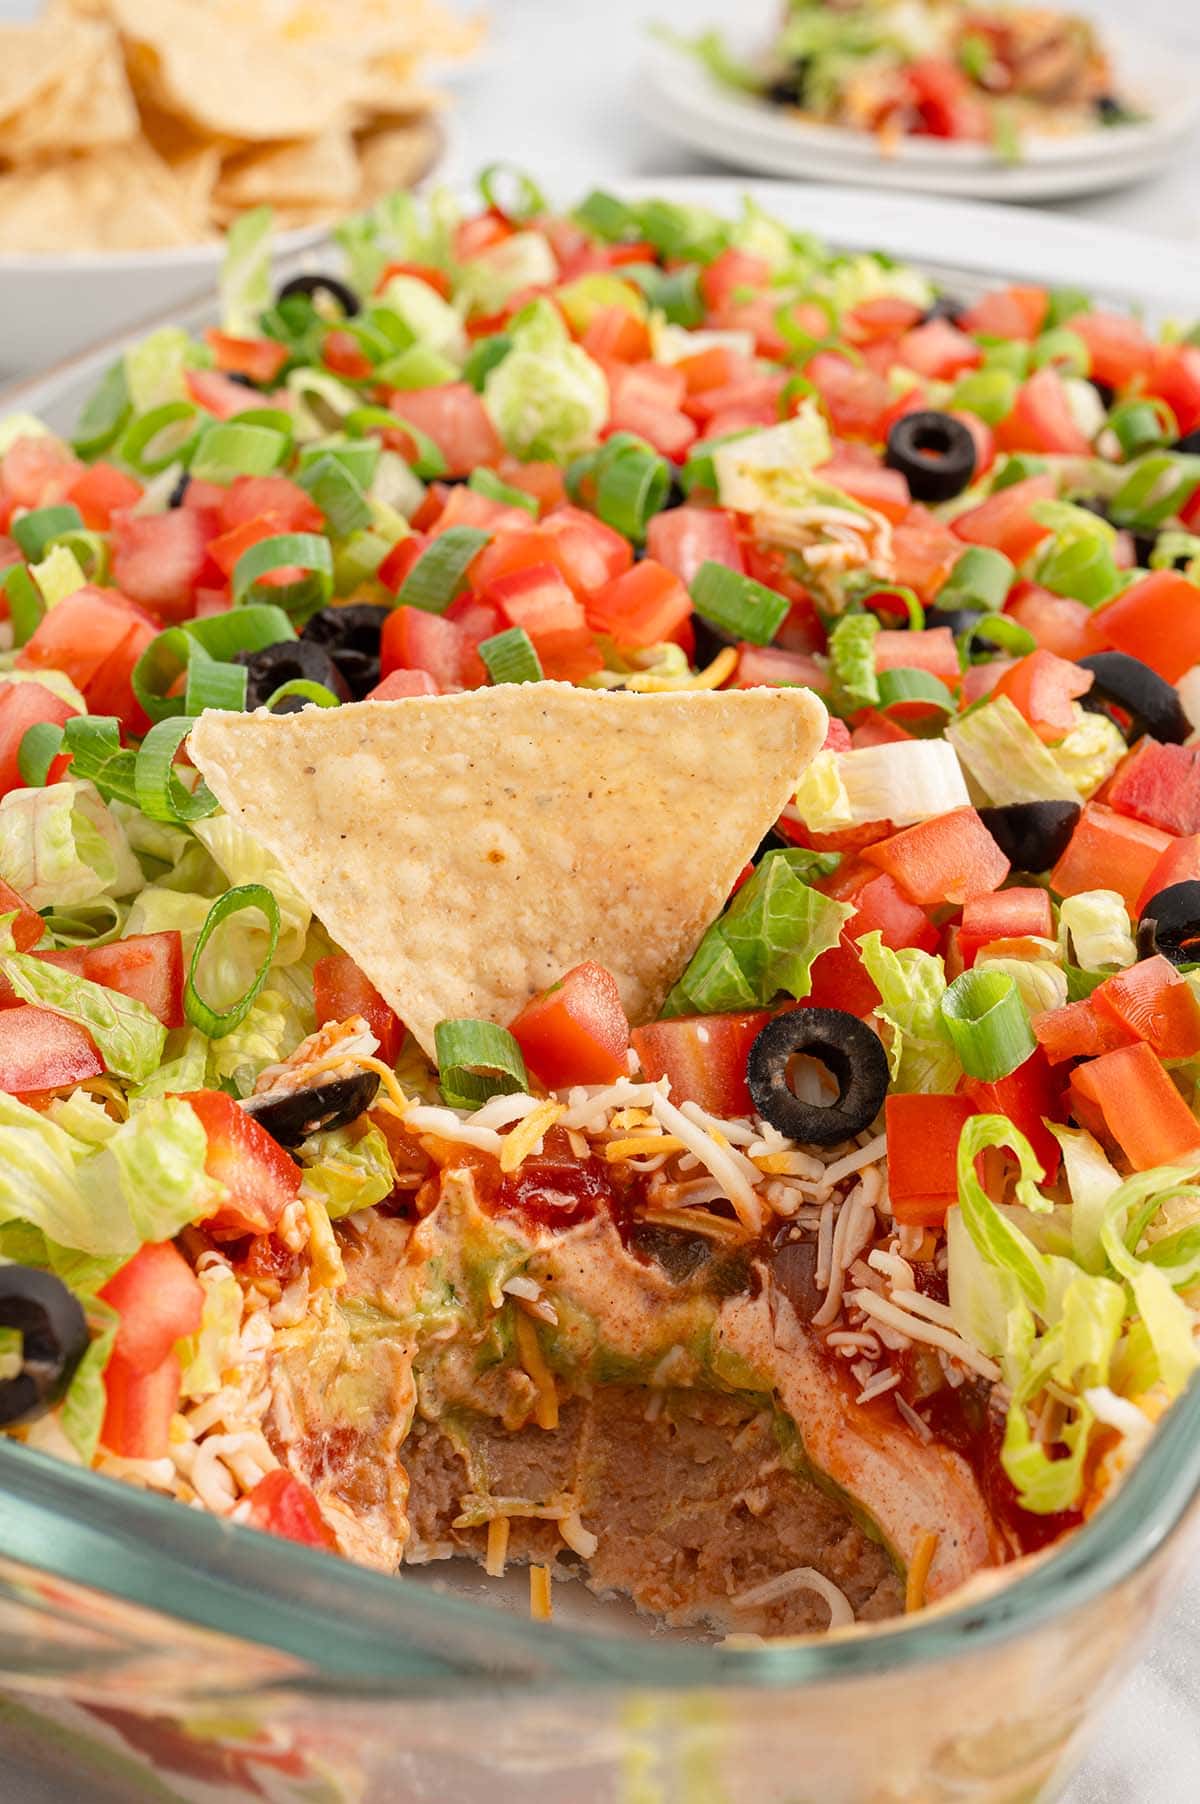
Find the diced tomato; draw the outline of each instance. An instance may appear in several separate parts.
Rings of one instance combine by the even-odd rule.
[[[589,597],[586,605],[587,619],[593,631],[606,634],[621,646],[642,647],[667,641],[690,619],[692,608],[691,597],[677,575],[651,558],[646,558]]]
[[[204,1127],[207,1138],[206,1173],[226,1187],[224,1198],[204,1225],[214,1238],[225,1239],[270,1232],[285,1208],[299,1191],[301,1169],[264,1128],[242,1109],[235,1099],[223,1092],[203,1090],[184,1095]],[[0,1014],[0,1030],[6,1017]]]
[[[361,1016],[379,1042],[379,1056],[385,1064],[394,1065],[402,1046],[405,1030],[397,1015],[351,958],[341,954],[333,954],[317,960],[313,966],[314,1004],[318,1027],[330,1022],[341,1022],[355,1015]]]
[[[449,476],[468,476],[476,466],[496,462],[504,449],[480,397],[467,382],[457,382],[429,388],[391,391],[388,398],[389,407],[401,420],[409,422],[434,441],[446,462]]]
[[[179,1404],[182,1382],[182,1367],[178,1356],[172,1349],[158,1367],[143,1373],[115,1354],[110,1358],[103,1375],[107,1403],[99,1438],[105,1447],[118,1457],[146,1460],[166,1458],[170,1442],[170,1422]]]
[[[1092,624],[1097,644],[1113,647],[1141,660],[1172,684],[1200,660],[1200,589],[1180,571],[1165,569],[1147,574],[1093,614]]]
[[[210,511],[220,515],[228,491],[225,487],[217,483],[189,476],[189,480],[185,489],[181,505],[189,510]]]
[[[996,437],[992,428],[976,415],[965,410],[952,408],[947,410],[950,416],[960,422],[970,433],[974,442],[976,458],[973,480],[977,480],[986,474],[994,465],[996,456]]]
[[[686,585],[690,585],[700,566],[707,561],[717,562],[741,573],[745,568],[734,517],[725,509],[685,505],[654,514],[648,523],[646,546],[648,556],[672,572]]]
[[[1121,763],[1105,790],[1105,800],[1116,812],[1141,820],[1174,835],[1200,834],[1200,747],[1159,743],[1146,735]]]
[[[171,1241],[144,1244],[101,1288],[98,1295],[116,1311],[120,1318],[112,1354],[142,1374],[152,1372],[161,1365],[180,1338],[193,1334],[200,1328],[205,1292],[188,1264]]]
[[[1074,1068],[1070,1079],[1071,1112],[1085,1126],[1114,1140],[1136,1172],[1190,1157],[1200,1150],[1200,1125],[1149,1044],[1140,1041],[1133,1045],[1117,1048]]]
[[[354,334],[342,329],[334,329],[325,333],[321,342],[320,357],[325,366],[333,373],[349,381],[366,381],[372,376],[374,365]]]
[[[519,1044],[529,1070],[548,1089],[563,1089],[577,1084],[607,1084],[627,1074],[626,1054],[629,1046],[629,1025],[615,978],[604,966],[589,960],[568,972],[559,982],[526,1005],[510,1024],[510,1031]]]
[[[254,545],[285,531],[271,515],[265,514],[244,521],[208,541],[207,555],[220,572],[227,578],[231,577],[242,555]]]
[[[396,669],[427,671],[443,693],[461,686],[464,644],[461,628],[452,620],[406,604],[393,609],[384,622],[381,638],[381,675],[386,676]]]
[[[740,689],[762,686],[796,685],[818,689],[827,688],[829,679],[825,671],[813,658],[801,653],[784,651],[775,646],[761,647],[742,642],[739,646],[739,659],[735,678],[731,686]]]
[[[752,420],[763,425],[776,424],[780,417],[780,405],[787,378],[783,371],[760,371],[752,369],[739,379],[689,395],[680,404],[683,413],[711,430],[711,421],[737,413],[748,422]]]
[[[1032,517],[1030,509],[1035,502],[1052,498],[1055,491],[1055,478],[1047,473],[1028,477],[999,491],[977,506],[957,516],[952,525],[953,533],[969,543],[987,545],[999,550],[1019,565],[1050,531]]]
[[[1039,1043],[1052,1065],[1082,1057],[1094,1057],[1123,1045],[1131,1044],[1134,1038],[1115,1017],[1094,1008],[1090,999],[1083,999],[1064,1006],[1033,1014],[1030,1024]]]
[[[1181,882],[1200,880],[1200,833],[1171,840],[1151,869],[1132,912],[1140,919],[1149,901],[1163,890]]]
[[[637,364],[614,364],[609,367],[610,405],[609,430],[633,432],[643,438],[661,455],[678,460],[698,435],[696,424],[679,409],[685,393],[684,379],[677,371],[650,361]]]
[[[1139,322],[1130,316],[1095,310],[1073,315],[1064,326],[1084,341],[1089,353],[1089,375],[1119,391],[1124,389],[1138,376],[1147,370],[1151,361],[1153,346]]]
[[[209,327],[203,335],[214,356],[215,367],[224,373],[245,375],[253,382],[264,387],[273,383],[287,361],[288,351],[285,345],[271,338],[234,336]]]
[[[892,876],[912,901],[925,906],[964,902],[970,897],[998,889],[1011,867],[974,808],[962,807],[907,829],[864,850],[864,856]]]
[[[699,289],[706,306],[713,311],[720,310],[736,298],[742,290],[758,292],[770,285],[771,267],[765,259],[734,247],[722,251],[699,272]]]
[[[1015,1071],[992,1083],[968,1077],[962,1081],[961,1092],[969,1098],[977,1112],[1003,1115],[1026,1136],[1049,1182],[1055,1179],[1061,1160],[1061,1147],[1044,1123],[1048,1120],[1062,1123],[1066,1119],[1061,1080],[1039,1045]]]
[[[965,370],[977,368],[983,362],[983,353],[976,341],[940,316],[903,334],[897,347],[899,360],[907,367],[931,380],[952,381]]]
[[[885,1105],[890,1200],[895,1220],[905,1226],[942,1227],[947,1209],[958,1200],[957,1155],[962,1129],[975,1111],[969,1098],[961,1095],[900,1094],[888,1095]]]
[[[436,695],[440,692],[437,684],[427,671],[397,669],[392,671],[366,695],[365,700],[385,701],[404,699],[420,696]]]
[[[69,595],[49,609],[16,659],[17,669],[60,669],[83,692],[91,713],[115,713],[129,728],[144,730],[145,717],[133,698],[130,677],[134,663],[159,630],[147,614],[113,591],[87,586]]]
[[[450,279],[445,270],[432,265],[416,262],[394,261],[387,264],[375,284],[375,293],[382,293],[394,276],[410,276],[422,281],[447,301],[451,298],[452,290]],[[482,245],[476,248],[486,248]]]
[[[157,515],[115,514],[111,524],[112,573],[115,586],[131,600],[141,604],[169,624],[182,620],[194,613],[196,587],[214,572],[206,547],[218,524],[211,516],[199,510],[176,508]]]
[[[299,484],[284,475],[236,476],[228,488],[220,490],[218,505],[221,530],[227,531],[241,524],[265,516],[275,521],[275,532],[320,532],[324,525],[324,516],[315,501]]]
[[[166,1027],[175,1028],[184,1025],[182,939],[178,930],[164,930],[154,933],[129,936],[106,945],[87,948],[84,953],[83,975],[89,980],[104,985],[140,1002]]]
[[[923,603],[933,602],[962,553],[962,544],[952,531],[923,510],[914,508],[904,520],[894,527],[892,544],[894,577],[897,584],[912,588]]]
[[[61,502],[85,468],[57,439],[47,435],[17,437],[0,458],[0,491],[6,499],[10,509],[15,506],[32,509]]]
[[[37,945],[45,931],[45,923],[41,917],[12,886],[0,878],[0,915],[15,913],[15,917],[10,924],[13,945],[18,952],[27,952]]]
[[[861,367],[839,353],[822,351],[811,357],[805,367],[805,375],[813,384],[835,433],[840,437],[881,442],[885,436],[882,420],[894,401],[893,392],[885,378],[868,368]]]
[[[100,531],[108,530],[114,511],[132,506],[142,495],[142,486],[133,476],[100,459],[82,471],[66,492],[65,500],[77,506],[86,527]]]
[[[1114,1019],[1133,1037],[1146,1042],[1162,1060],[1191,1058],[1200,1048],[1200,1006],[1186,980],[1166,957],[1159,955],[1144,959],[1108,978],[1093,991],[1090,999],[1096,1009]]]
[[[417,522],[431,540],[456,526],[467,525],[494,533],[501,530],[523,530],[528,527],[531,516],[525,509],[504,503],[460,483],[443,491],[442,503],[435,518],[422,518]],[[434,489],[443,487],[435,484]]]
[[[938,933],[924,912],[912,903],[891,877],[864,861],[846,873],[842,884],[831,882],[826,892],[853,903],[855,913],[844,925],[839,944],[819,956],[813,965],[808,1005],[837,1007],[861,1017],[870,1014],[880,1003],[880,994],[862,962],[857,942],[870,933],[878,931],[885,946],[893,950],[909,947],[931,952],[938,944]]]
[[[40,722],[62,725],[77,712],[69,703],[53,693],[40,681],[8,681],[0,686],[0,796],[25,785],[18,766],[19,749],[25,733],[29,727]],[[0,906],[0,914],[7,911]]]
[[[1155,827],[1116,813],[1100,803],[1087,803],[1064,852],[1049,877],[1052,892],[1064,898],[1093,889],[1118,890],[1131,912],[1157,863],[1170,843],[1170,836]]]
[[[867,710],[858,720],[851,734],[851,749],[865,749],[875,746],[909,740],[914,736],[892,719],[876,710]]]
[[[879,1007],[881,999],[879,991],[864,966],[857,946],[844,929],[838,944],[820,954],[812,964],[809,992],[805,1000],[807,1006],[834,1008],[864,1019]]]
[[[645,321],[629,309],[620,305],[601,306],[594,312],[581,336],[582,347],[599,362],[607,360],[633,362],[650,358],[652,348],[649,331]]]
[[[101,1074],[105,1068],[88,1033],[76,1023],[50,1011],[27,1004],[0,1010],[0,1091],[19,1096],[51,1091],[74,1085]]]
[[[923,308],[897,295],[882,295],[861,302],[849,309],[842,321],[842,329],[848,341],[859,344],[896,337],[916,327],[923,317]],[[825,328],[821,328],[815,335],[819,337]]]
[[[306,1546],[331,1550],[336,1548],[336,1537],[325,1522],[315,1495],[307,1484],[282,1466],[266,1473],[248,1494],[244,1503],[245,1514],[239,1516],[248,1526]]]
[[[1173,411],[1180,435],[1188,434],[1200,425],[1200,348],[1186,343],[1171,345],[1157,345],[1152,350],[1148,375],[1145,379],[1146,392],[1164,399]]]
[[[1064,737],[1075,724],[1074,701],[1089,691],[1094,680],[1093,673],[1042,648],[1016,661],[1000,678],[992,693],[1008,698],[1042,741],[1050,745]]]
[[[898,668],[918,668],[936,676],[952,687],[958,684],[962,675],[953,634],[947,626],[912,631],[883,629],[877,635],[875,641],[875,665],[878,672]]]
[[[904,78],[921,121],[921,129],[933,137],[969,141],[985,141],[991,132],[988,110],[957,65],[948,59],[930,56],[908,63],[904,69]]]
[[[755,366],[751,360],[724,344],[714,344],[678,360],[674,367],[683,376],[688,396],[695,397],[707,391],[722,389],[754,373]]]
[[[1001,448],[1010,451],[1022,451],[1084,456],[1091,452],[1090,440],[1074,421],[1062,375],[1048,364],[1035,372],[1019,389],[1013,409],[996,427],[996,441]]]
[[[454,232],[453,249],[454,260],[459,263],[467,262],[512,235],[514,229],[497,210],[489,208],[486,212],[467,218],[459,223]]]
[[[989,695],[995,690],[1004,674],[1013,666],[1015,659],[995,658],[983,664],[972,665],[963,674],[960,695],[961,707],[966,708]]]
[[[664,1077],[669,1078],[671,1099],[677,1104],[690,1100],[708,1113],[724,1118],[753,1114],[753,1106],[746,1083],[746,1065],[752,1044],[771,1017],[769,1009],[742,1013],[679,1017],[632,1029],[631,1040],[645,1078],[653,1083]]]
[[[1052,938],[1054,930],[1050,900],[1047,891],[1035,887],[1006,889],[972,897],[964,904],[958,942],[964,967],[972,966],[980,949],[996,941],[1038,937]]]
[[[183,373],[185,385],[192,400],[196,405],[222,420],[227,420],[261,403],[260,398],[241,384],[216,370],[187,367]]]
[[[557,464],[547,461],[524,462],[506,453],[499,460],[496,466],[498,476],[509,485],[533,496],[537,500],[541,516],[567,502],[567,495],[562,471]]]
[[[838,449],[830,461],[816,469],[814,474],[853,499],[896,522],[904,519],[912,505],[907,482],[899,471],[889,469],[874,459],[869,462],[847,457]]]
[[[426,540],[424,535],[415,532],[397,541],[378,567],[376,574],[378,581],[393,593],[398,593],[425,548]]]
[[[461,683],[464,688],[478,688],[486,685],[491,681],[487,668],[477,651],[482,641],[499,633],[505,622],[498,608],[474,595],[467,593],[458,597],[447,610],[445,617],[457,626],[461,635]]]
[[[1089,631],[1093,618],[1092,612],[1084,603],[1068,597],[1060,597],[1032,582],[1022,581],[1014,585],[1005,604],[1005,612],[1031,633],[1039,648],[1072,662],[1086,655],[1094,646]]]
[[[966,311],[961,322],[967,331],[982,337],[1031,341],[1042,332],[1049,307],[1049,296],[1045,288],[1012,286],[1006,289],[990,293]]]
[[[480,599],[500,612],[502,626],[522,627],[530,638],[547,678],[575,682],[603,667],[603,659],[596,644],[582,606],[557,569],[549,564],[517,571],[492,583]]]

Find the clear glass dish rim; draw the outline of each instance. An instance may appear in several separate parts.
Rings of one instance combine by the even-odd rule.
[[[1134,1574],[1179,1528],[1200,1494],[1200,1383],[1199,1377],[1157,1427],[1146,1449],[1115,1495],[1061,1545],[986,1596],[946,1603],[918,1617],[784,1645],[712,1645],[607,1633],[536,1621],[271,1537],[0,1438],[0,1547],[5,1557],[43,1575],[292,1657],[301,1666],[283,1682],[394,1696],[472,1682],[665,1689],[794,1688],[885,1674],[980,1652],[1090,1604]]]

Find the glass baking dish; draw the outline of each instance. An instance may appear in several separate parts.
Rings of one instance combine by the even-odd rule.
[[[651,1631],[622,1605],[598,1603],[578,1585],[555,1584],[553,1622],[532,1622],[521,1580],[487,1581],[473,1568],[410,1568],[402,1580],[357,1568],[0,1441],[0,1797],[8,1800],[271,1800],[278,1804],[417,1804],[915,1804],[1043,1804],[1059,1795],[1114,1685],[1139,1655],[1191,1549],[1200,1493],[1200,1385],[1194,1384],[1161,1425],[1125,1484],[1085,1527],[1055,1551],[975,1581],[954,1599],[915,1618],[812,1640],[712,1644]],[[903,231],[921,235],[924,263],[968,298],[979,285],[981,254],[954,266],[965,223],[988,242],[996,274],[1038,279],[1045,223],[1034,215],[905,201]],[[846,247],[887,239],[865,223],[876,198],[760,183],[762,203]],[[0,396],[0,412],[27,407],[64,432],[119,344],[113,342]],[[1114,299],[1137,294],[1126,242],[1096,232],[1085,263],[1111,269]],[[676,198],[729,207],[744,185],[710,180],[643,184]],[[173,316],[194,327],[213,318],[208,298]],[[1156,246],[1159,306],[1172,248]],[[1194,273],[1180,256],[1175,272],[1181,301]],[[891,250],[912,257],[894,217]]]

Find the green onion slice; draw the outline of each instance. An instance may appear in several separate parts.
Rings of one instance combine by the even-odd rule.
[[[378,406],[365,406],[351,411],[344,421],[345,430],[353,436],[367,436],[375,432],[391,433],[401,429],[413,442],[417,455],[410,462],[415,473],[423,478],[430,479],[446,475],[447,463],[435,441],[426,433],[402,417]]]
[[[414,344],[392,356],[378,366],[374,373],[374,380],[390,388],[401,390],[435,387],[459,378],[459,367],[427,344]]]
[[[7,596],[15,646],[24,646],[35,631],[46,611],[44,600],[27,568],[21,564],[12,566],[4,572],[0,584]]]
[[[545,678],[538,656],[526,630],[519,627],[512,627],[481,641],[477,648],[494,684],[537,682]]]
[[[216,812],[218,802],[201,778],[193,792],[185,786],[174,767],[175,755],[195,722],[189,717],[162,720],[151,727],[137,752],[134,769],[135,800],[139,808],[152,819],[175,824],[186,824]]]
[[[541,189],[528,174],[514,165],[505,161],[497,161],[488,165],[478,176],[478,187],[485,203],[511,221],[523,222],[547,211],[548,203]]]
[[[346,464],[327,452],[301,469],[298,480],[324,514],[330,531],[338,538],[348,537],[351,533],[369,526],[373,516],[361,484]]]
[[[444,613],[464,584],[467,570],[474,558],[492,536],[482,529],[466,526],[454,526],[434,539],[425,549],[409,573],[399,592],[398,602],[439,614]]]
[[[231,711],[245,711],[248,673],[244,666],[212,659],[197,646],[189,662],[184,698],[186,715],[195,718],[207,708]]]
[[[1009,614],[989,614],[980,619],[974,626],[960,635],[958,641],[961,650],[965,650],[969,661],[973,663],[988,662],[996,650],[1014,657],[1022,657],[1037,649],[1037,644],[1032,634]]]
[[[232,584],[235,607],[248,602],[273,603],[295,618],[306,619],[329,601],[333,587],[333,556],[329,540],[321,535],[293,532],[273,536],[249,547],[235,564]],[[274,571],[297,567],[304,573],[300,578],[285,585],[260,587],[261,579]]]
[[[1066,376],[1086,377],[1091,361],[1089,349],[1080,335],[1064,327],[1058,327],[1043,333],[1031,346],[1030,357],[1031,367],[1035,369],[1047,366],[1053,366]]]
[[[700,567],[692,581],[690,592],[695,610],[703,618],[734,638],[760,645],[770,644],[791,608],[787,597],[716,561],[707,560]]]
[[[505,482],[487,467],[479,467],[469,477],[467,485],[470,489],[502,504],[522,509],[536,519],[539,511],[536,497],[525,491]]]
[[[594,510],[599,518],[636,543],[644,542],[648,520],[666,505],[670,489],[670,470],[666,460],[633,434],[616,434],[596,458]]]
[[[41,562],[52,541],[65,533],[84,530],[84,522],[78,509],[73,504],[60,504],[32,510],[14,519],[9,529],[11,536],[29,563]]]
[[[1107,424],[1116,437],[1125,459],[1131,459],[1148,450],[1171,442],[1178,437],[1178,429],[1174,414],[1166,403],[1157,397],[1146,397],[1123,401],[1109,413]]]
[[[514,340],[509,333],[496,333],[477,339],[463,364],[461,375],[477,392],[482,392],[488,373],[501,362],[512,348]]]
[[[97,457],[112,443],[127,421],[132,410],[125,372],[124,359],[120,358],[109,366],[81,411],[72,445],[78,456],[90,460]]]
[[[882,711],[900,703],[921,702],[953,715],[958,705],[949,688],[931,672],[916,667],[894,667],[877,674],[878,706]]]
[[[177,460],[188,464],[199,437],[196,425],[199,418],[198,410],[191,403],[181,400],[162,404],[136,417],[127,426],[117,446],[118,456],[136,473],[143,476],[153,475]]]
[[[1153,531],[1182,508],[1200,483],[1200,456],[1161,451],[1144,454],[1128,466],[1124,481],[1109,503],[1109,519],[1114,526],[1139,531]]]
[[[937,608],[981,607],[992,612],[1001,611],[1010,589],[1016,578],[1015,566],[1004,554],[990,547],[971,546],[957,559],[949,576],[936,595]]]
[[[150,642],[134,667],[131,680],[135,697],[152,722],[190,712],[186,697],[168,693],[189,669],[197,653],[226,666],[236,651],[259,651],[270,645],[295,639],[294,627],[282,610],[272,605],[260,604],[240,607],[164,630]]]
[[[253,883],[229,889],[214,902],[200,931],[192,957],[184,989],[184,1009],[189,1022],[208,1037],[214,1039],[223,1037],[232,1031],[245,1019],[265,984],[277,947],[280,930],[280,915],[278,903],[272,892],[262,884]],[[249,988],[225,1010],[216,1010],[199,995],[197,977],[202,954],[217,928],[234,914],[256,907],[266,919],[269,935],[268,949]]]
[[[575,211],[574,218],[596,236],[609,240],[616,240],[630,233],[637,225],[636,215],[629,204],[608,192],[597,189],[591,191]]]
[[[1015,981],[1009,973],[985,969],[972,969],[965,971],[949,985],[940,1003],[942,1017],[967,1075],[986,1082],[997,1082],[1025,1062],[1037,1045]]]
[[[528,1090],[528,1077],[520,1047],[508,1030],[490,1022],[471,1020],[446,1020],[435,1027],[435,1054],[443,1096],[451,1107],[475,1109],[492,1096]]]
[[[287,456],[290,441],[284,434],[270,427],[226,421],[211,425],[202,433],[191,460],[190,471],[194,478],[225,485],[242,475],[265,475],[274,471]]]
[[[310,679],[297,678],[286,681],[270,695],[265,704],[268,711],[272,711],[276,703],[289,697],[299,697],[308,702],[324,708],[340,706],[340,700],[328,687]]]
[[[43,720],[28,727],[22,736],[18,750],[18,769],[23,783],[28,787],[41,787],[46,785],[51,765],[63,748],[64,726]]]
[[[46,556],[60,547],[72,554],[89,583],[102,584],[107,580],[109,566],[109,547],[104,535],[96,531],[81,527],[68,529],[51,540],[44,551]]]
[[[925,622],[924,608],[913,590],[908,586],[872,580],[854,586],[860,590],[862,602],[874,613],[887,612],[902,612],[906,615],[909,630],[916,631],[924,630]],[[889,598],[894,598],[900,605],[895,611],[878,606]]]

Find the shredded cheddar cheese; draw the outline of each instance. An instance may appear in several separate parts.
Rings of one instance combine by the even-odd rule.
[[[520,1121],[503,1139],[499,1156],[500,1170],[506,1173],[515,1172],[540,1143],[549,1127],[565,1112],[563,1104],[547,1100],[541,1103]]]
[[[736,647],[730,646],[724,648],[708,666],[696,673],[677,676],[662,676],[647,672],[631,675],[625,679],[624,686],[627,690],[639,693],[656,693],[718,689],[734,673],[739,655]]]
[[[323,1201],[313,1193],[305,1193],[302,1187],[300,1195],[309,1229],[309,1249],[311,1260],[312,1282],[329,1289],[339,1288],[346,1283],[346,1274],[339,1246]]]
[[[490,1577],[502,1577],[506,1567],[510,1528],[509,1518],[505,1516],[495,1516],[488,1524],[485,1564],[485,1570]]]
[[[532,1619],[540,1621],[550,1621],[552,1616],[551,1583],[551,1571],[548,1565],[531,1565],[530,1570],[530,1612]]]
[[[633,1157],[678,1152],[684,1150],[684,1143],[674,1135],[658,1133],[630,1136],[608,1142],[604,1149],[606,1161],[613,1162]]]
[[[514,1320],[516,1340],[522,1366],[535,1386],[537,1393],[534,1416],[538,1426],[546,1430],[557,1429],[559,1420],[557,1391],[554,1378],[545,1361],[534,1320],[518,1307]]]
[[[929,1531],[922,1538],[915,1550],[907,1571],[905,1595],[905,1611],[912,1614],[924,1607],[927,1580],[938,1547],[939,1537],[937,1531]]]

